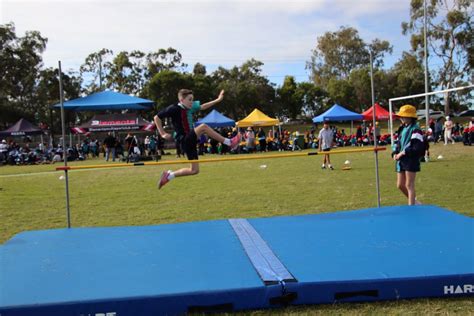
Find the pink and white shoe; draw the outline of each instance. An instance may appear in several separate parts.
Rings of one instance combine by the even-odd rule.
[[[158,189],[160,189],[166,184],[170,181],[169,180],[168,178],[170,173],[168,172],[170,171],[163,171],[159,182],[158,185]]]
[[[230,149],[233,150],[237,149],[240,143],[241,139],[241,135],[239,134],[237,134],[237,135],[232,138],[231,137],[231,142]]]

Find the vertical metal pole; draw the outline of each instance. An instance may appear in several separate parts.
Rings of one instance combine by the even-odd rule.
[[[374,91],[373,70],[372,52],[369,48],[370,66],[371,88],[371,92],[373,108],[373,128],[374,148],[375,162],[376,180],[377,202],[377,207],[380,207],[380,189],[379,178],[378,157],[377,144],[377,140],[375,132],[376,126],[376,117],[375,96]]]
[[[393,130],[393,124],[392,107],[392,102],[393,101],[389,100],[389,120],[390,132],[391,138],[390,136],[391,143],[391,147],[392,149],[394,144],[393,135],[394,137]]]
[[[50,133],[50,137],[51,147],[53,147],[53,141],[54,137],[53,130],[53,111],[50,107],[49,113],[50,117],[50,130],[49,128]]]
[[[426,0],[424,0],[424,66],[425,88],[425,93],[428,93],[428,64],[427,57],[428,59],[427,52],[427,7]],[[429,112],[429,96],[425,95],[426,120],[426,131],[428,131],[429,125],[429,121],[430,117]]]
[[[103,90],[102,89],[102,70],[101,61],[102,63],[100,52],[99,54],[99,91]]]
[[[64,162],[64,166],[67,167],[67,154],[65,136],[66,138],[65,127],[65,119],[63,95],[62,78],[61,61],[58,61],[59,69],[59,86],[60,94],[61,116],[62,136],[63,158]],[[65,180],[66,200],[67,222],[68,228],[71,228],[70,214],[69,193],[68,172],[66,167],[64,171],[65,173]]]
[[[374,94],[374,90],[373,71],[373,65],[372,54],[371,50],[369,50],[370,64],[370,70],[371,90],[371,96],[373,112],[373,120],[372,124],[373,130],[374,143],[374,147],[377,147],[377,140],[375,136],[376,116],[375,98]]]

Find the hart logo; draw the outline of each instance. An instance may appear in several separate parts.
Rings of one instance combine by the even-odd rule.
[[[109,312],[105,313],[99,313],[89,314],[91,313],[85,314],[80,314],[80,316],[115,316],[119,315],[115,312]],[[1,316],[1,313],[0,315]]]
[[[444,294],[459,294],[474,293],[474,285],[470,284],[463,284],[465,285],[460,286],[462,285],[453,286],[455,285],[444,286]]]

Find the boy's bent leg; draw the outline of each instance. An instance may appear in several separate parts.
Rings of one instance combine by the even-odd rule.
[[[192,163],[190,168],[183,168],[173,172],[172,170],[164,171],[162,174],[159,181],[158,186],[159,189],[176,177],[195,175],[199,173],[199,163]]]
[[[240,134],[238,134],[231,139],[226,138],[221,135],[207,125],[206,124],[202,124],[195,128],[194,131],[198,139],[203,133],[207,135],[211,138],[217,141],[230,147],[231,151],[237,148],[239,144],[241,139]]]
[[[183,168],[173,172],[174,176],[177,177],[193,175],[195,175],[199,173],[199,163],[191,163],[191,166],[188,168]]]
[[[206,124],[202,124],[197,127],[194,130],[198,138],[203,134],[205,134],[209,136],[211,138],[221,143],[225,143],[224,142],[226,138],[225,138],[207,125]]]

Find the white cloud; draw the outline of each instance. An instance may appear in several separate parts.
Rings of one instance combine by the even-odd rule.
[[[87,55],[102,48],[110,48],[116,53],[122,50],[130,51],[136,49],[148,52],[162,48],[173,47],[182,53],[186,63],[192,64],[198,61],[211,64],[238,65],[252,56],[268,64],[300,61],[295,73],[305,73],[300,64],[309,59],[317,37],[328,31],[334,31],[341,25],[363,25],[360,19],[375,18],[407,11],[408,1],[372,0],[355,1],[343,0],[298,0],[222,1],[204,0],[192,1],[188,0],[166,1],[155,0],[141,1],[124,0],[120,1],[106,0],[95,1],[87,0],[52,1],[0,0],[0,23],[14,22],[19,36],[27,30],[38,30],[49,39],[44,58],[46,66],[56,66],[59,59],[63,61],[64,68],[78,68]],[[358,28],[361,34],[369,33],[381,38],[381,30],[366,30]]]

